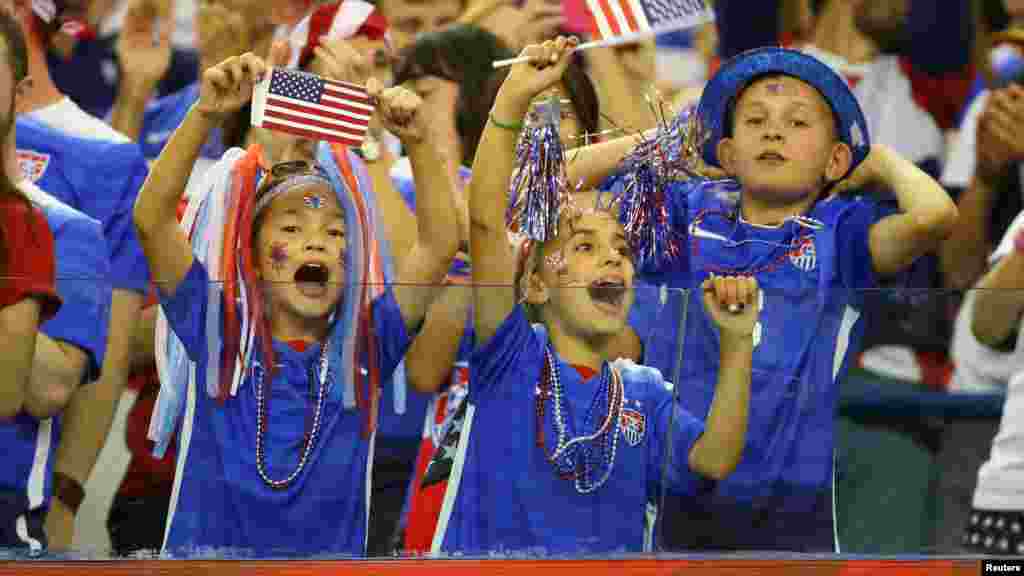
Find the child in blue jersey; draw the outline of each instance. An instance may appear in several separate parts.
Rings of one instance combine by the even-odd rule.
[[[669,184],[664,194],[668,225],[682,245],[677,259],[650,260],[639,267],[642,279],[673,288],[697,288],[712,274],[748,274],[756,276],[762,289],[763,311],[755,335],[750,426],[743,458],[733,475],[709,487],[705,499],[674,499],[666,512],[664,534],[672,548],[691,550],[745,550],[832,551],[836,546],[833,492],[833,430],[839,385],[862,337],[863,290],[878,289],[880,278],[896,275],[946,237],[957,218],[956,208],[941,187],[925,173],[884,146],[871,146],[863,113],[846,83],[827,66],[807,54],[775,47],[751,51],[726,62],[706,87],[696,113],[707,140],[700,151],[707,165],[725,170],[734,180],[715,182],[696,180]],[[717,369],[721,343],[711,316],[688,315],[681,378],[696,385],[680,388],[681,405],[700,417],[710,409],[716,390],[709,378]],[[644,361],[664,371],[675,368],[675,319],[665,318],[648,337]],[[873,201],[848,193],[867,185],[885,186],[897,197],[901,213],[888,214]]]
[[[359,555],[364,553],[377,395],[376,385],[396,368],[434,293],[426,287],[440,283],[456,250],[456,230],[445,222],[453,209],[450,184],[435,151],[417,96],[401,88],[367,87],[379,101],[378,113],[389,130],[399,135],[416,160],[418,181],[429,191],[416,212],[421,238],[397,265],[399,286],[383,288],[377,297],[363,278],[372,266],[362,249],[375,224],[366,221],[361,192],[309,163],[284,163],[272,168],[254,193],[237,196],[232,185],[211,190],[209,194],[227,193],[240,210],[223,222],[238,231],[236,245],[225,240],[225,264],[238,257],[238,271],[223,275],[226,285],[239,278],[244,287],[237,298],[220,300],[218,283],[210,284],[217,271],[196,257],[174,214],[188,172],[212,128],[251,99],[253,86],[268,69],[261,59],[246,53],[205,71],[198,100],[156,162],[135,207],[135,222],[160,292],[162,310],[194,366],[180,435],[178,467],[164,546],[167,553],[194,553],[209,549],[264,556]],[[240,316],[256,329],[240,334],[257,344],[238,348],[238,325],[225,319]],[[223,305],[223,315],[207,316],[207,310]],[[220,383],[208,381],[208,374],[219,374]]]
[[[534,552],[571,555],[643,550],[646,507],[662,484],[686,492],[700,477],[725,478],[739,459],[746,427],[753,328],[757,315],[757,285],[751,278],[717,278],[704,285],[704,301],[719,327],[723,343],[717,399],[706,425],[672,403],[669,386],[657,371],[622,360],[610,363],[603,353],[607,342],[622,333],[632,300],[633,266],[621,224],[587,192],[577,197],[576,204],[596,209],[564,211],[557,235],[533,247],[523,267],[521,301],[517,303],[516,254],[505,227],[506,193],[514,169],[518,119],[523,118],[533,98],[560,80],[577,42],[560,39],[523,50],[530,62],[516,66],[502,86],[477,151],[470,196],[472,276],[474,284],[474,327],[477,348],[470,360],[471,381],[469,387],[464,464],[454,510],[444,538],[444,552],[466,554]],[[542,323],[531,326],[525,306],[529,306]]]

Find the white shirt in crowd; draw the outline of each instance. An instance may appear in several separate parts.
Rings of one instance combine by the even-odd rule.
[[[988,100],[990,92],[986,90],[977,95],[971,103],[963,118],[958,136],[952,144],[949,157],[944,169],[940,182],[947,188],[967,188],[974,173],[976,165],[976,140],[980,115],[984,109]],[[1024,163],[1020,168],[1022,177],[1024,175]]]
[[[116,130],[102,120],[91,115],[83,110],[69,98],[65,96],[58,102],[26,114],[31,119],[41,123],[59,132],[83,139],[100,140],[115,142],[130,142],[129,138]]]
[[[977,391],[996,391],[1006,385],[1006,397],[998,433],[993,440],[989,459],[980,467],[972,505],[977,509],[1006,511],[1024,510],[1024,331],[1019,326],[1015,349],[1008,353],[993,350],[978,342],[970,328],[975,294],[971,290],[961,307],[954,333],[953,354],[957,361],[957,371],[953,382],[960,390]],[[1024,226],[1024,212],[1016,217],[991,258],[993,264],[1014,250],[1014,237]]]

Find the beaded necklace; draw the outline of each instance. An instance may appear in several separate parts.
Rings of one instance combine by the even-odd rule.
[[[572,480],[578,493],[583,494],[594,492],[606,483],[614,466],[624,401],[624,386],[619,373],[608,365],[602,369],[601,380],[584,422],[585,430],[596,428],[593,433],[574,436],[571,415],[566,419],[569,409],[560,378],[560,368],[549,345],[545,352],[545,361],[535,398],[537,443],[558,476],[564,480]],[[547,428],[545,424],[545,413],[547,400],[551,400],[552,418],[556,436],[556,444],[553,452],[548,452],[546,445]],[[605,413],[601,426],[595,426],[595,418],[603,408]],[[601,398],[607,398],[607,402],[601,402]]]
[[[295,470],[285,478],[281,480],[271,479],[267,473],[264,461],[265,453],[263,445],[267,424],[267,420],[264,387],[264,377],[265,371],[261,369],[255,376],[256,384],[255,388],[257,405],[256,460],[258,473],[264,483],[269,487],[276,490],[281,490],[290,486],[301,473],[307,463],[319,431],[326,389],[328,370],[328,352],[329,342],[325,341],[321,349],[317,372],[310,369],[310,389],[313,389],[318,378],[316,402],[311,425],[307,424],[307,430],[304,435],[303,447],[299,462]]]
[[[695,217],[690,225],[692,253],[695,258],[700,254],[699,245],[701,240],[700,235],[693,233],[710,216],[720,216],[736,222],[733,231],[725,242],[727,247],[737,247],[747,244],[764,244],[783,249],[781,252],[767,262],[748,269],[738,270],[706,262],[706,271],[717,274],[732,274],[738,272],[755,276],[765,273],[771,273],[788,258],[798,255],[805,245],[812,241],[813,232],[824,226],[820,221],[804,216],[796,216],[789,218],[786,222],[792,222],[798,225],[799,231],[787,242],[774,242],[757,239],[751,239],[736,241],[732,239],[738,225],[738,218],[734,213],[716,209],[706,209],[700,211]]]

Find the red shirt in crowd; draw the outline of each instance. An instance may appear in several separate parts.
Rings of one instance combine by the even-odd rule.
[[[40,323],[52,318],[60,308],[61,301],[56,291],[55,282],[54,239],[43,214],[26,200],[4,195],[0,200],[0,217],[2,224],[6,266],[0,286],[0,309],[15,304],[26,298],[33,297],[39,299],[41,306]]]

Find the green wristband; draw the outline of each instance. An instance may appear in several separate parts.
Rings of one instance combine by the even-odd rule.
[[[505,123],[497,119],[492,111],[489,115],[490,120],[496,127],[507,130],[514,131],[520,131],[524,128],[524,124],[522,122],[512,123]]]

